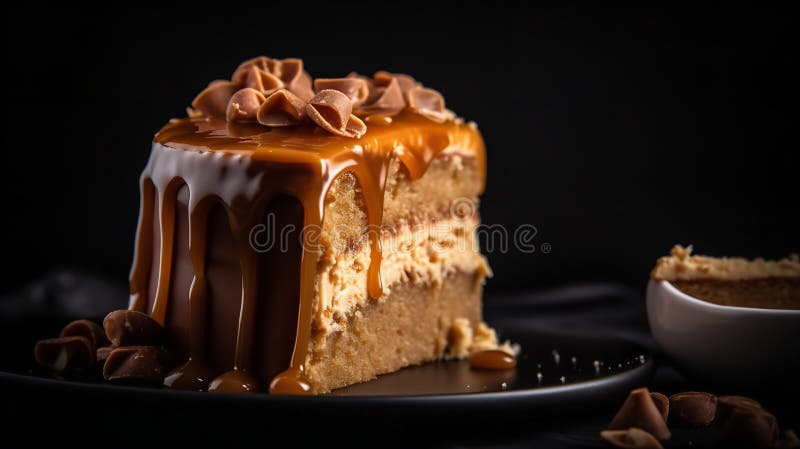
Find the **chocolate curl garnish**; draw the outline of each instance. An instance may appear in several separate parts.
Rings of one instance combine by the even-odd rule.
[[[435,122],[440,123],[450,120],[454,117],[453,113],[445,108],[444,104],[444,100],[441,94],[437,91],[419,86],[416,86],[408,91],[407,96],[409,104],[409,108],[413,111]]]
[[[82,371],[87,369],[94,365],[96,359],[95,350],[92,342],[88,338],[81,336],[72,336],[41,340],[36,343],[34,350],[35,360],[39,365],[57,372],[63,372]]]
[[[192,118],[198,118],[203,116],[202,112],[191,107],[187,107],[186,109],[187,117]]]
[[[104,329],[96,323],[89,320],[82,319],[80,320],[72,321],[63,328],[60,334],[60,337],[74,337],[78,336],[87,338],[88,340],[92,342],[92,347],[97,348],[110,345],[111,343],[107,337]]]
[[[231,98],[227,107],[226,117],[229,122],[247,123],[256,121],[257,112],[266,99],[260,91],[253,88],[243,88],[235,93]]]
[[[243,86],[255,89],[261,92],[264,96],[268,96],[270,94],[283,87],[283,82],[276,76],[264,70],[254,66],[249,68],[249,69]]]
[[[109,313],[104,319],[103,324],[106,334],[113,346],[151,345],[160,344],[164,335],[164,331],[160,324],[159,324],[148,315],[137,311],[129,310],[119,310]]]
[[[669,439],[671,434],[661,413],[655,404],[647,388],[641,388],[630,391],[629,395],[607,428],[614,430],[622,430],[631,427],[636,427],[647,431],[659,439]]]
[[[380,71],[375,74],[375,77],[393,77],[397,80],[403,94],[406,95],[413,88],[420,85],[414,78],[406,74],[392,73],[384,71]]]
[[[232,82],[240,86],[244,86],[251,68],[255,67],[256,68],[264,71],[276,76],[279,76],[280,70],[280,62],[265,56],[259,56],[246,61],[245,61],[238,66],[231,78]]]
[[[381,114],[388,115],[395,115],[401,111],[406,105],[403,94],[397,79],[385,72],[378,72],[370,87],[370,94],[366,101],[356,109],[356,114],[361,115]]]
[[[225,115],[229,100],[239,88],[232,82],[218,80],[213,82],[205,89],[193,100],[192,105],[195,109],[207,116],[221,116]]]
[[[280,65],[280,77],[287,89],[304,101],[309,101],[314,95],[314,91],[312,88],[311,76],[303,70],[303,62],[299,59],[283,59]]]
[[[280,89],[269,96],[259,108],[256,115],[258,123],[272,127],[280,127],[297,125],[305,119],[305,112],[306,102],[291,92],[285,89]]]
[[[365,101],[369,94],[369,88],[368,84],[364,79],[356,77],[348,77],[344,78],[336,78],[318,79],[314,80],[314,88],[316,92],[328,89],[336,90],[345,94],[350,100],[353,106],[359,105]]]
[[[346,94],[337,90],[327,89],[319,92],[311,99],[306,107],[306,112],[311,119],[319,126],[330,133],[341,136],[355,138],[360,138],[366,131],[366,125],[359,118],[352,114],[352,104]]]
[[[162,348],[154,346],[127,346],[117,348],[109,353],[103,367],[103,375],[106,380],[133,380],[151,382],[161,382],[166,373],[167,359],[166,353]]]
[[[663,447],[657,439],[647,431],[638,428],[632,427],[626,430],[605,430],[600,432],[601,439],[610,445],[616,448],[629,449],[663,449]]]

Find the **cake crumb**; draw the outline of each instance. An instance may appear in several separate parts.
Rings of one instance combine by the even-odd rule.
[[[469,320],[465,318],[456,318],[450,328],[448,335],[448,352],[450,356],[457,358],[466,358],[470,353],[470,348],[473,344],[474,336],[473,330]]]
[[[676,244],[671,250],[669,256],[659,258],[650,275],[651,279],[661,281],[696,280],[698,279],[737,280],[769,278],[789,278],[800,277],[800,263],[794,258],[790,257],[775,261],[770,261],[759,258],[749,260],[742,258],[724,257],[718,258],[700,255],[692,255],[693,249],[691,245],[684,247]]]
[[[502,343],[498,342],[497,334],[495,330],[481,321],[473,331],[469,320],[462,318],[456,318],[453,323],[448,334],[448,356],[455,358],[465,358],[471,354],[482,351],[489,350],[501,350],[513,356],[517,356],[520,352],[520,348],[518,344],[513,344],[507,340]]]

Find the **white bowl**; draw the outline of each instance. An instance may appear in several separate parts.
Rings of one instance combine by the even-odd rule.
[[[700,300],[683,293],[667,281],[650,281],[647,288],[647,314],[652,333],[663,350],[684,370],[707,380],[735,385],[754,386],[754,381],[763,387],[765,382],[781,381],[796,378],[800,364],[800,310],[780,310],[723,306]]]

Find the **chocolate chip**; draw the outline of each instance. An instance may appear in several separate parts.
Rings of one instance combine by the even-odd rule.
[[[73,372],[86,370],[92,367],[95,363],[95,351],[92,343],[88,338],[81,336],[70,336],[41,340],[35,345],[34,352],[36,362],[41,366],[59,372]]]
[[[103,322],[106,334],[114,346],[157,345],[161,343],[163,336],[163,328],[154,320],[146,314],[140,312],[129,310],[119,310],[111,312],[107,315]]]
[[[773,446],[778,438],[779,430],[775,416],[761,409],[751,408],[733,408],[722,427],[722,441],[737,445],[737,447],[767,448]]]
[[[153,346],[127,346],[117,348],[110,352],[103,367],[103,378],[111,381],[130,380],[161,383],[166,373],[166,353],[161,347]]]
[[[753,399],[743,396],[729,395],[727,396],[719,396],[717,402],[716,421],[723,423],[727,420],[733,410],[738,408],[741,409],[753,409],[758,410],[762,409],[762,405]]]
[[[668,428],[661,412],[654,402],[648,389],[646,388],[640,388],[631,391],[626,400],[609,425],[608,428],[612,430],[622,430],[634,427],[645,430],[657,438],[662,440],[670,438],[671,433]]]
[[[110,343],[103,328],[95,322],[89,320],[81,319],[72,322],[66,325],[62,330],[60,334],[61,337],[66,337],[81,336],[87,338],[92,342],[93,348],[98,348],[110,345]]]
[[[717,399],[715,395],[705,392],[690,391],[674,394],[669,399],[672,411],[672,418],[677,423],[697,427],[707,426],[713,422],[715,418],[717,405]]]
[[[657,392],[651,392],[650,394],[651,398],[662,416],[665,422],[667,421],[669,413],[669,399],[664,394]]]
[[[605,430],[600,433],[601,438],[607,443],[616,448],[633,449],[663,449],[663,447],[653,435],[642,429],[632,427],[625,430]]]

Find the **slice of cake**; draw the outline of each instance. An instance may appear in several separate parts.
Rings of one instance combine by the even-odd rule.
[[[677,288],[690,296],[719,305],[776,309],[800,309],[800,265],[796,256],[776,261],[770,261],[759,258],[754,260],[739,258],[717,258],[692,254],[692,246],[684,247],[677,245],[672,248],[670,256],[660,258],[651,273],[651,279],[669,281]]]
[[[482,283],[490,271],[477,245],[478,196],[484,188],[485,166],[484,144],[474,124],[466,124],[445,108],[442,96],[406,75],[379,72],[370,78],[358,75],[312,80],[300,60],[259,57],[240,64],[230,80],[213,81],[194,101],[188,118],[172,120],[155,137],[150,159],[141,178],[141,210],[131,282],[131,309],[149,314],[165,328],[177,368],[166,377],[165,384],[175,388],[229,392],[268,391],[283,394],[322,393],[412,365],[498,347],[495,332],[483,323],[481,312]]]

